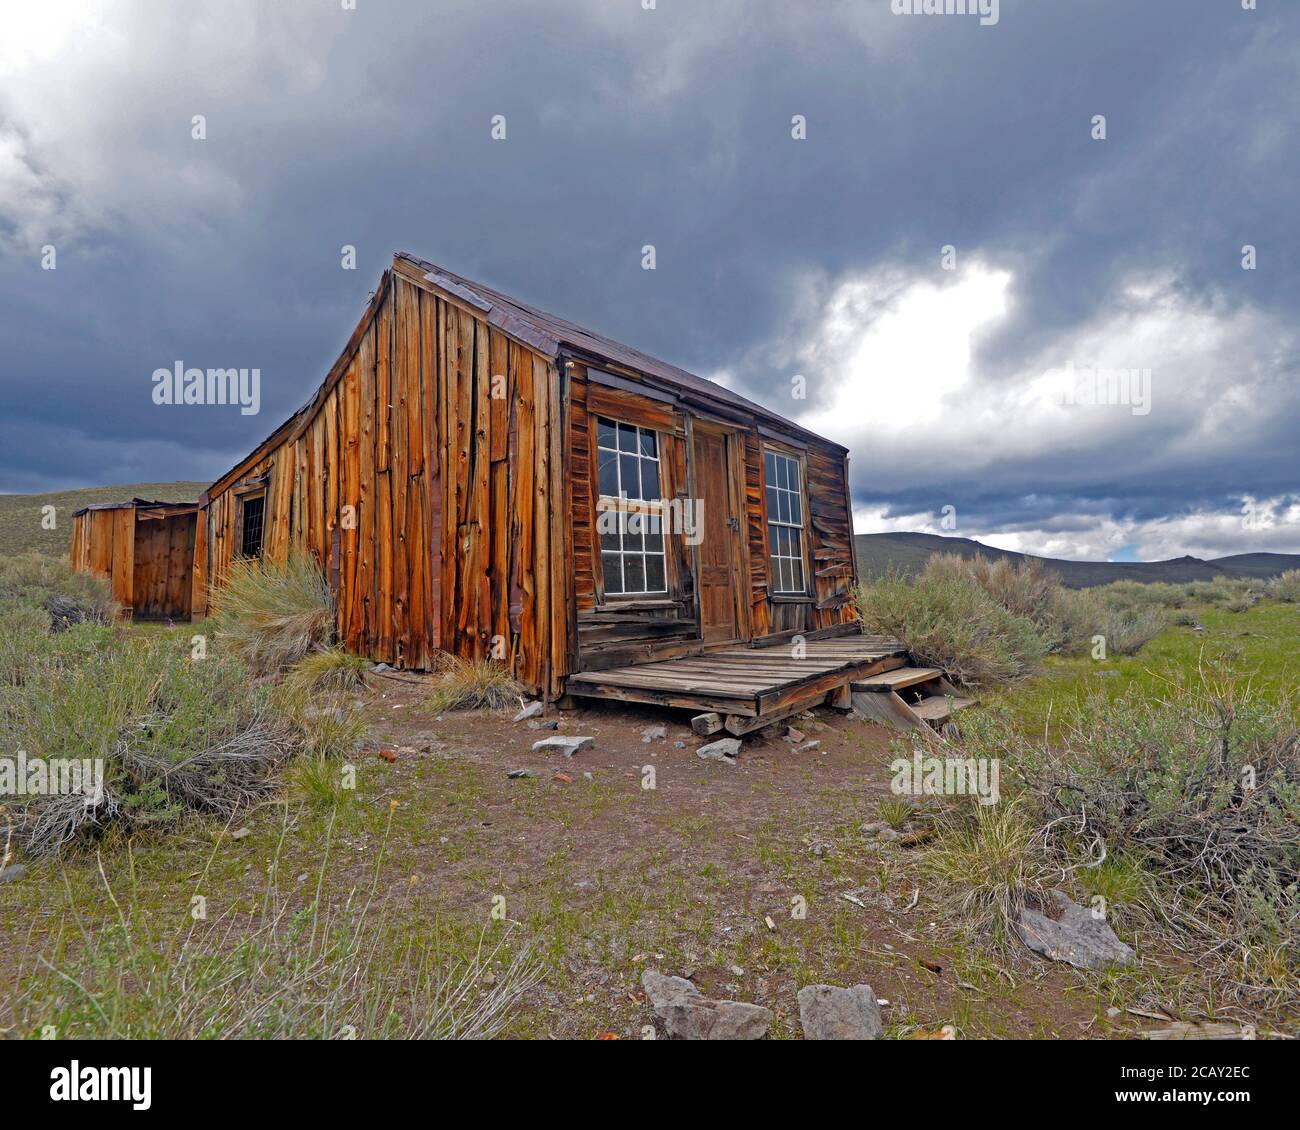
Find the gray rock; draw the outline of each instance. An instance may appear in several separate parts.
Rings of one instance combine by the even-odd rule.
[[[524,706],[513,718],[513,722],[516,723],[541,715],[544,709],[544,704],[539,701],[535,701]]]
[[[797,744],[805,740],[806,734],[793,726],[789,726],[784,737],[785,741],[791,744]]]
[[[551,731],[557,730],[559,723],[557,719],[551,719],[549,720],[531,720],[527,723],[527,727],[532,730]]]
[[[594,746],[595,737],[587,736],[557,736],[536,741],[532,746],[533,752],[561,752],[565,757],[570,758],[576,753]]]
[[[1074,903],[1062,891],[1051,892],[1063,912],[1056,921],[1028,908],[1022,911],[1019,920],[1019,931],[1024,942],[1032,951],[1052,960],[1063,962],[1082,969],[1094,969],[1113,964],[1127,966],[1135,960],[1134,950],[1120,940],[1105,919],[1097,916],[1089,909]]]
[[[686,748],[686,741],[679,740],[674,742],[674,748],[681,749]]]
[[[11,864],[0,871],[0,884],[16,881],[26,872],[28,866],[21,864]]]
[[[712,760],[733,764],[741,746],[740,740],[736,738],[728,738],[715,741],[702,746],[697,749],[697,756],[703,759]]]
[[[397,670],[383,661],[372,666],[369,670],[376,672],[391,672]]]
[[[641,731],[641,739],[643,743],[650,743],[656,740],[662,740],[666,738],[667,734],[666,725],[658,724],[647,727]]]
[[[828,985],[811,985],[800,990],[797,995],[801,1023],[806,1040],[877,1040],[883,1034],[883,1022],[875,991],[869,985],[858,985],[851,988],[841,988]]]
[[[647,968],[642,975],[642,985],[655,1012],[663,1021],[669,1034],[685,1040],[758,1040],[765,1035],[773,1019],[772,1011],[764,1007],[743,1002],[716,1000],[704,997],[692,983],[683,978],[665,975]]]
[[[529,769],[516,769],[508,772],[506,776],[510,779],[537,778],[539,773]]]
[[[251,830],[246,826],[245,826],[238,829],[230,834],[230,839],[237,841],[247,837],[251,834]]]

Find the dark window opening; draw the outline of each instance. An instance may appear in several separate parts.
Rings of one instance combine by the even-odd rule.
[[[259,495],[243,499],[242,507],[241,555],[247,558],[257,558],[261,556],[263,545],[263,538],[265,495]]]

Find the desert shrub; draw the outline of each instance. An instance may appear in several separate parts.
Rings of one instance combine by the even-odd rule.
[[[1272,595],[1278,600],[1289,603],[1300,603],[1300,570],[1289,570],[1274,579],[1271,587]]]
[[[1166,614],[1159,606],[1140,609],[1106,610],[1099,622],[1097,634],[1103,636],[1108,654],[1117,655],[1135,655],[1167,626]]]
[[[16,798],[11,805],[19,847],[36,857],[58,851],[63,845],[92,841],[113,827],[129,830],[171,824],[188,811],[227,816],[273,790],[280,772],[302,741],[299,733],[288,720],[270,708],[265,692],[252,688],[245,669],[236,661],[211,657],[195,662],[181,642],[169,639],[115,639],[106,646],[90,646],[68,653],[63,637],[77,637],[93,626],[82,624],[58,636],[25,672],[21,692],[7,696],[0,720],[0,745],[46,763],[90,759],[102,765],[102,788],[89,802],[83,793],[54,793]]]
[[[47,647],[50,624],[48,615],[40,608],[18,603],[0,603],[0,684],[9,687],[20,686]]]
[[[1115,582],[1089,590],[1102,606],[1117,611],[1130,611],[1156,608],[1181,609],[1189,600],[1188,587],[1162,582],[1146,582],[1126,580]]]
[[[495,660],[469,660],[448,654],[440,663],[441,676],[430,697],[430,705],[437,712],[461,709],[497,709],[514,703],[521,697],[522,689],[505,666]]]
[[[284,562],[261,559],[237,559],[220,586],[213,592],[212,607],[218,640],[224,652],[240,660],[255,677],[274,674],[304,658],[311,650],[329,644],[334,622],[333,602],[325,579],[311,556],[292,551]]]
[[[23,554],[0,558],[0,605],[20,605],[42,609],[46,613],[50,626],[57,630],[82,621],[112,622],[120,609],[113,599],[109,581],[84,572],[73,571],[68,560],[30,552]]]
[[[1014,681],[1034,671],[1047,650],[1032,620],[1009,611],[991,596],[957,557],[935,556],[913,581],[895,571],[857,590],[857,603],[867,629],[899,640],[908,647],[915,662],[939,668],[961,684],[974,687]]]
[[[1060,734],[1049,743],[1027,736],[995,708],[963,723],[964,756],[999,758],[1003,767],[1003,788],[1012,794],[1035,831],[1024,842],[1027,873],[1047,865],[1060,881],[1078,882],[1077,895],[1121,891],[1154,928],[1173,929],[1184,943],[1190,935],[1214,950],[1246,946],[1257,956],[1282,954],[1293,974],[1300,966],[1300,726],[1291,708],[1254,695],[1248,683],[1210,672],[1194,685],[1175,685],[1158,701],[1135,691],[1115,699],[1095,694],[1064,719]],[[945,851],[966,851],[960,838]]]

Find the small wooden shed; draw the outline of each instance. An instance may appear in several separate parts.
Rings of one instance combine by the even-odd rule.
[[[140,619],[187,619],[191,617],[194,587],[195,544],[199,507],[197,502],[174,503],[133,499],[124,502],[87,506],[73,513],[71,566],[110,579],[114,599],[122,606],[124,616]]]
[[[552,697],[570,692],[660,701],[663,697],[608,674],[630,666],[718,654],[714,674],[729,668],[738,648],[753,668],[756,646],[854,633],[852,527],[846,449],[722,387],[408,254],[396,255],[339,357],[309,402],[214,484],[202,498],[195,573],[218,585],[236,556],[283,557],[294,545],[311,554],[326,573],[338,604],[338,632],[349,649],[403,668],[429,668],[438,652],[502,660],[531,692]],[[859,664],[856,643],[827,656],[820,674],[839,676]]]

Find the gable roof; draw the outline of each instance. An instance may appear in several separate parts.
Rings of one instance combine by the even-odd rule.
[[[714,382],[506,295],[486,285],[475,282],[406,252],[398,252],[395,258],[406,261],[421,270],[426,281],[481,311],[488,323],[540,353],[557,360],[567,348],[641,373],[681,390],[741,409],[842,450],[847,449]]]
[[[477,310],[490,325],[557,363],[567,351],[636,372],[693,398],[700,398],[737,409],[841,451],[848,449],[718,384],[515,299],[406,252],[396,252],[393,266],[401,262],[433,287]],[[209,487],[200,502],[206,503],[212,492],[226,488],[242,469],[306,427],[347,364],[385,295],[391,273],[387,270],[346,346],[310,399]]]

